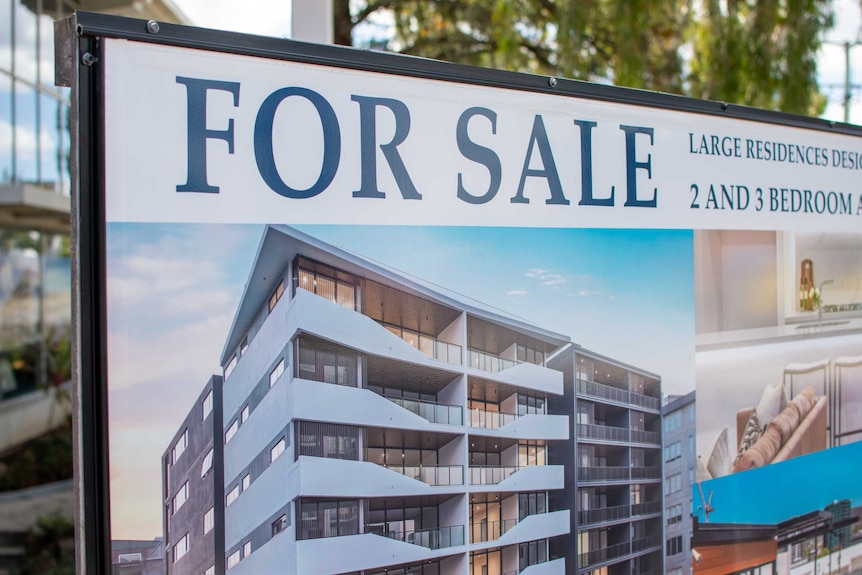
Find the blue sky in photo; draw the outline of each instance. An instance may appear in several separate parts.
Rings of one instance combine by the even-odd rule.
[[[850,499],[853,507],[862,505],[862,441],[822,451],[775,464],[703,482],[702,487],[706,499],[712,491],[712,511],[708,520],[713,523],[766,524],[776,524],[812,511],[823,509],[837,499]],[[704,520],[703,506],[697,485],[693,485],[693,496],[695,515],[700,521]]]
[[[567,335],[580,346],[661,375],[665,393],[685,393],[694,388],[694,305],[692,232],[682,231],[364,226],[298,226],[299,230],[548,329]],[[218,361],[264,228],[256,225],[107,224],[109,383],[113,538],[150,538],[160,533],[160,458],[209,376],[221,372]]]

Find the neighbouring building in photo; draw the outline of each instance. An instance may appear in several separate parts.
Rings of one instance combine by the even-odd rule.
[[[569,338],[331,245],[287,226],[269,226],[265,230],[222,354],[223,384],[212,415],[221,423],[210,427],[203,413],[209,387],[203,391],[165,453],[165,560],[169,574],[266,573],[357,575],[388,574],[557,575],[594,572],[651,574],[662,572],[662,451],[659,377],[572,345]],[[212,537],[201,542],[207,513],[216,508]],[[203,461],[212,448],[213,471],[202,481]],[[210,493],[221,474],[224,488]],[[212,550],[222,536],[223,550]],[[203,435],[215,434],[212,446]]]
[[[691,575],[692,565],[690,542],[692,534],[692,486],[695,482],[697,463],[696,449],[695,390],[683,396],[671,396],[662,408],[663,422],[664,472],[665,497],[664,502],[665,572],[669,575]]]
[[[564,445],[551,447],[551,459],[565,461],[567,490],[551,494],[551,506],[566,506],[572,510],[570,531],[577,544],[564,540],[555,541],[551,551],[566,556],[567,565],[577,565],[577,571],[570,568],[569,573],[613,575],[657,575],[663,572],[661,394],[659,376],[602,356],[572,344],[550,360],[549,366],[564,373],[565,395],[551,400],[552,411],[569,414],[575,432]]]

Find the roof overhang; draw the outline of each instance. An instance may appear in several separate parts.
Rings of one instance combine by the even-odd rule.
[[[69,196],[59,194],[50,189],[40,185],[24,183],[15,184],[0,184],[0,225],[21,228],[36,229],[42,231],[65,233],[70,233],[70,214],[71,200]]]

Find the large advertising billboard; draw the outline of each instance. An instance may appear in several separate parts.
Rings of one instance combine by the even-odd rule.
[[[88,567],[93,572],[188,574],[576,574],[791,573],[862,568],[858,474],[862,372],[862,130],[851,126],[670,96],[380,54],[81,14],[78,18],[79,196],[76,234],[79,257],[82,479]]]

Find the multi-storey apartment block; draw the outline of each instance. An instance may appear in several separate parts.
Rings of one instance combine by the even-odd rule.
[[[562,466],[548,462],[547,446],[568,439],[568,417],[547,413],[548,399],[563,392],[563,375],[544,366],[547,357],[567,342],[567,338],[460,298],[286,227],[267,227],[223,352],[226,566],[232,575],[284,572],[301,574],[384,573],[461,574],[564,573],[564,561],[549,556],[548,539],[569,533],[569,511],[549,509],[547,493],[564,488]]]
[[[223,443],[219,439],[222,434],[222,376],[212,376],[191,409],[162,457],[163,483],[164,572],[170,575],[223,575],[225,571],[224,558],[224,512]]]
[[[661,452],[658,378],[579,349],[575,356],[568,338],[283,226],[269,226],[264,234],[223,352],[223,418],[215,442],[223,444],[224,566],[229,575],[287,572],[302,575],[557,575],[582,573],[576,545],[589,550],[624,545],[627,552],[612,554],[612,572],[646,573],[661,568]],[[626,471],[599,483],[582,478],[583,494],[593,494],[579,512],[575,431],[576,405],[595,409],[582,434],[595,453],[587,466]],[[598,385],[624,392],[625,401],[575,398],[573,369],[579,360],[608,373]],[[625,432],[625,439],[589,434],[594,428]],[[208,564],[191,564],[188,573],[203,573]],[[587,525],[582,542],[574,536]]]
[[[692,571],[691,539],[692,535],[692,485],[695,480],[697,459],[695,447],[696,436],[695,413],[695,392],[693,391],[683,396],[671,397],[662,408],[664,427],[664,461],[665,493],[664,511],[665,555],[665,570],[668,575],[690,575]]]
[[[551,460],[565,462],[567,490],[550,494],[552,506],[568,505],[572,510],[570,531],[576,539],[575,546],[564,539],[554,541],[551,552],[565,557],[569,573],[603,575],[658,574],[662,572],[662,443],[661,439],[660,380],[658,376],[572,345],[552,357],[548,365],[564,373],[565,395],[552,397],[551,408],[554,413],[566,413],[571,417],[573,433],[570,440],[551,446]]]

